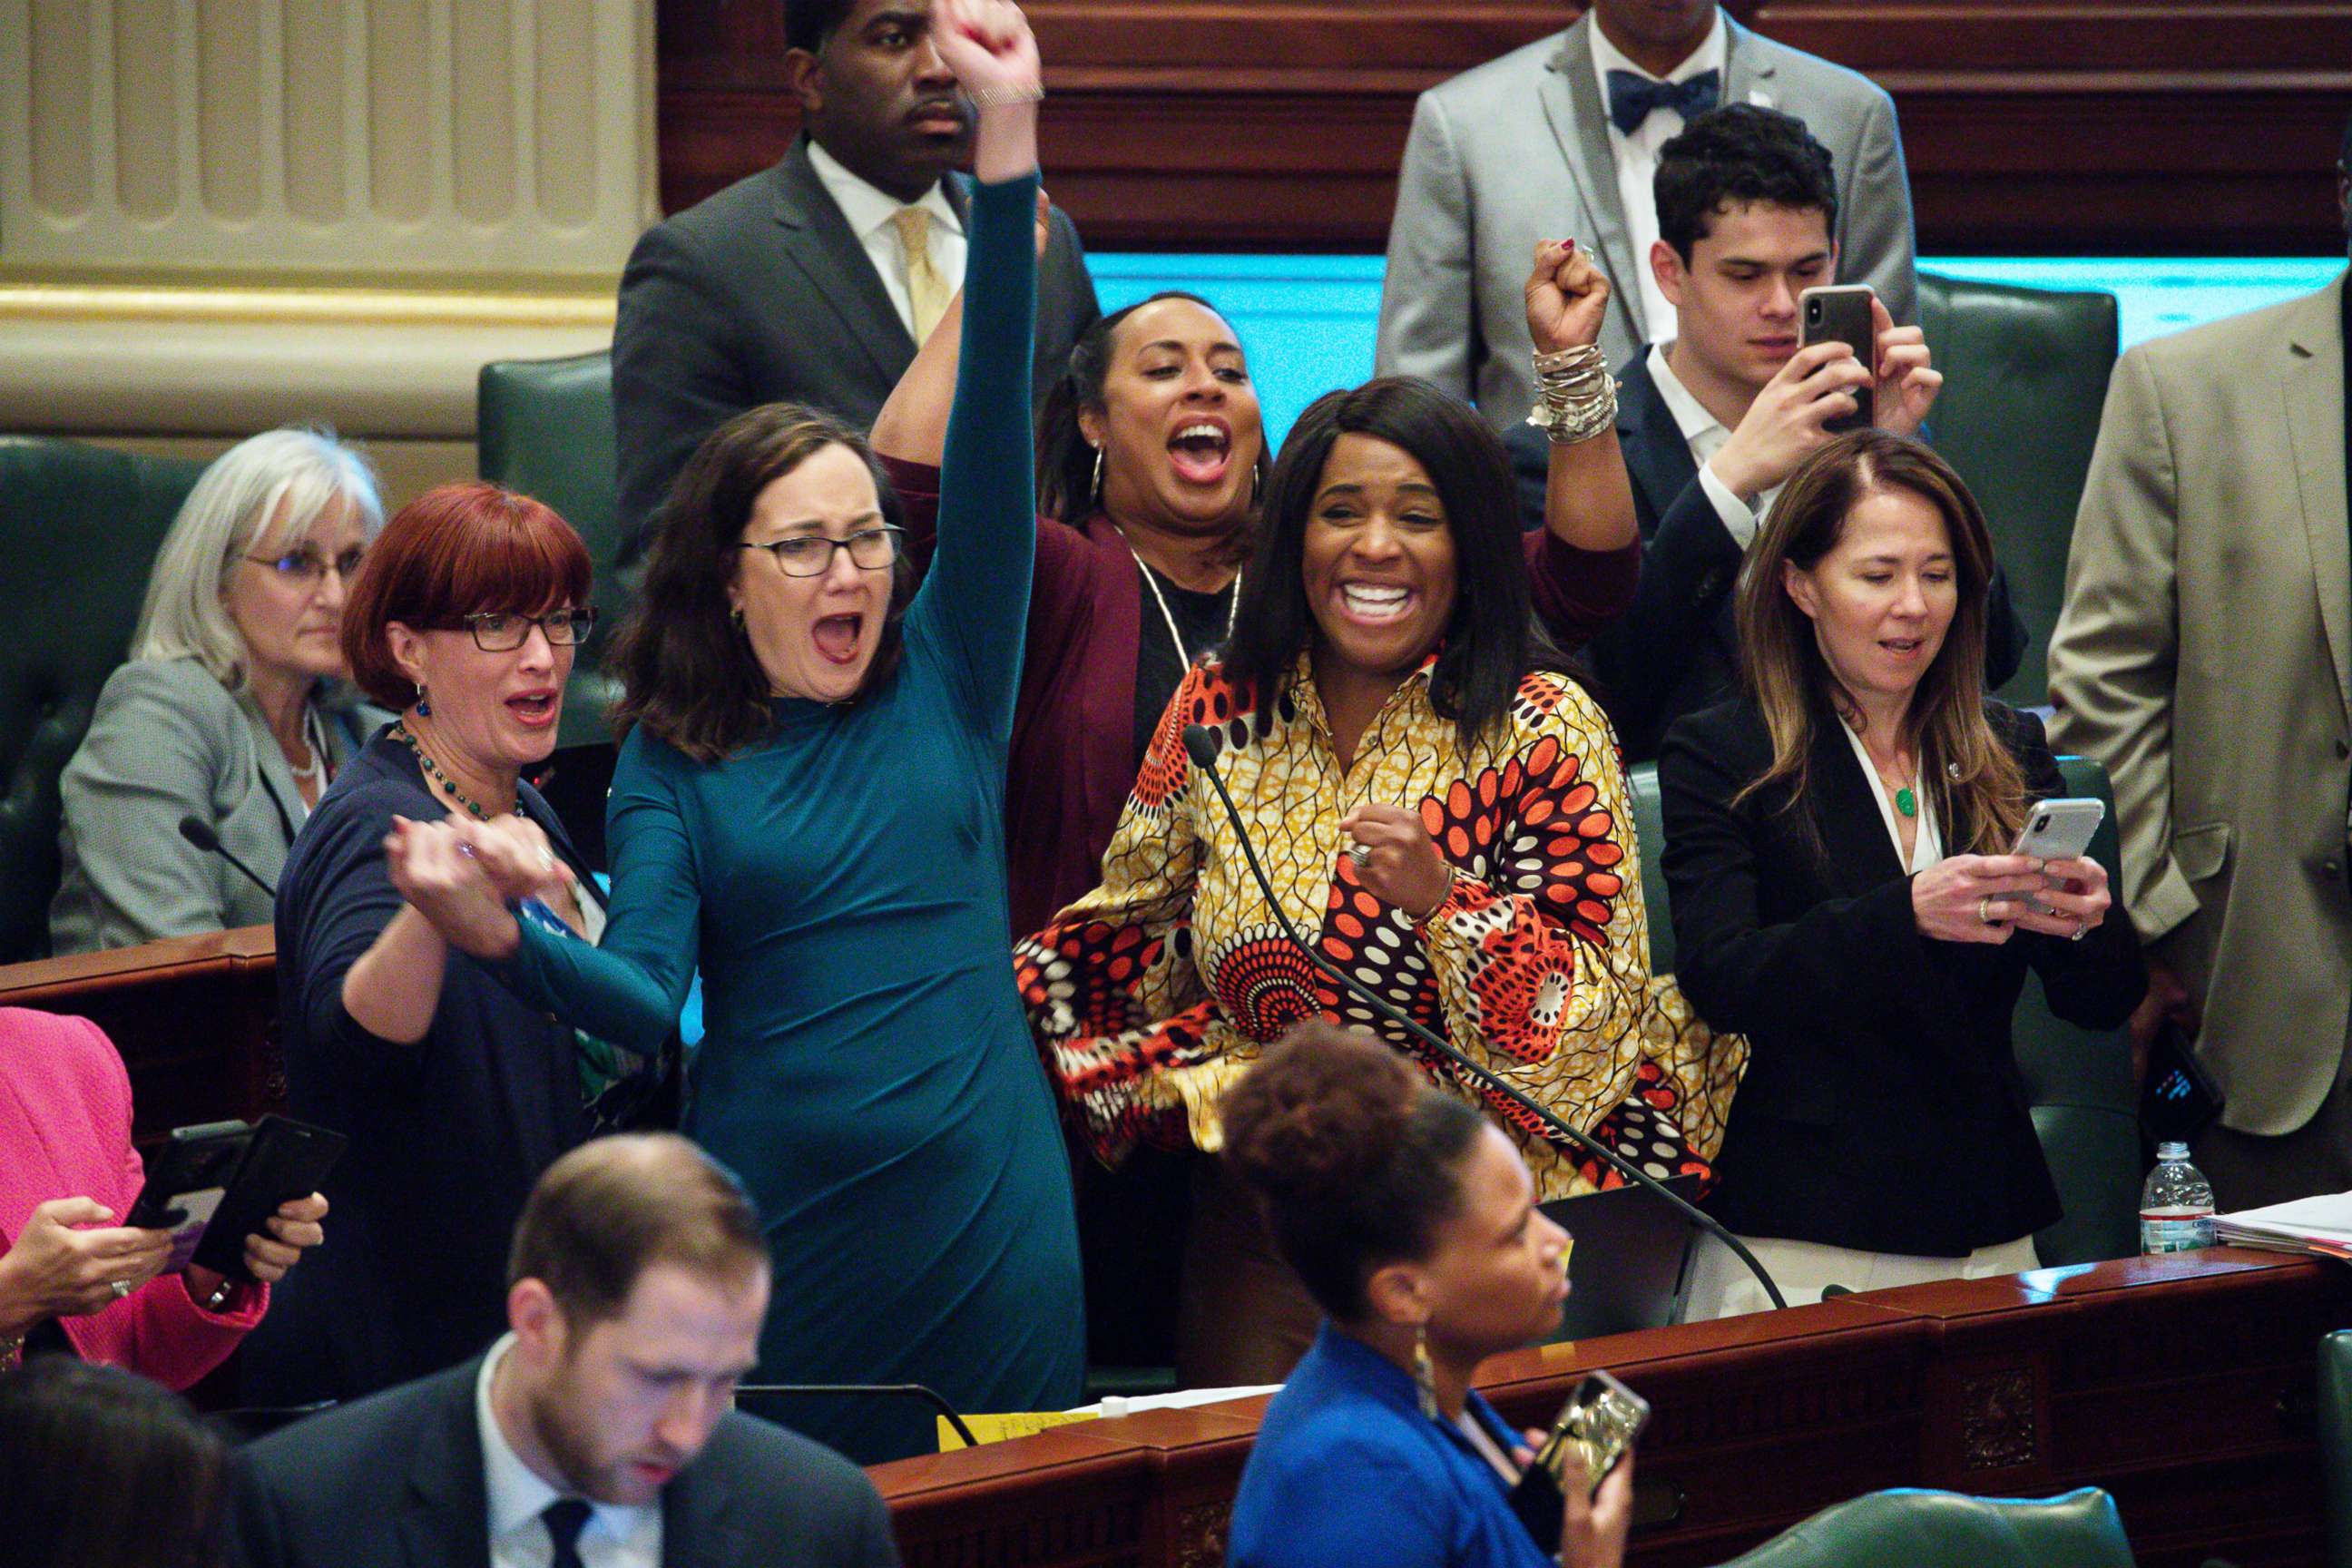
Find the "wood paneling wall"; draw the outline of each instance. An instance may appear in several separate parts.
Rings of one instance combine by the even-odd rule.
[[[2352,98],[2352,4],[2323,0],[1745,0],[1732,13],[1773,37],[1865,71],[1895,94],[1902,121],[1925,252],[1952,254],[2325,254],[2342,249],[2330,170]],[[1573,0],[1030,0],[1054,95],[1045,124],[1049,184],[1096,248],[1376,251],[1384,245],[1397,165],[1415,95],[1431,84],[1559,28],[1578,11]],[[664,205],[673,211],[773,161],[791,139],[795,115],[782,87],[781,0],[658,0],[660,166]]]

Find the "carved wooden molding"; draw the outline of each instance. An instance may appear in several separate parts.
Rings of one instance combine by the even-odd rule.
[[[2020,1367],[1997,1370],[1965,1379],[1960,1389],[1963,1462],[1972,1471],[2008,1469],[2033,1462],[2038,1456],[2037,1428],[2038,1417],[2032,1371]]]

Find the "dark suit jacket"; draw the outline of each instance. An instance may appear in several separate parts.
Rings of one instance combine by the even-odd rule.
[[[1700,483],[1689,447],[1647,368],[1647,351],[1636,356],[1620,379],[1618,433],[1644,544],[1640,584],[1632,610],[1590,645],[1601,700],[1616,725],[1628,762],[1654,758],[1674,721],[1726,699],[1738,688],[1738,654],[1734,591],[1744,557]],[[2004,576],[1996,565],[1989,599],[1986,686],[1998,687],[2016,673],[2026,645],[2026,629],[2011,605]],[[1520,489],[1525,526],[1541,527],[1549,440],[1538,429],[1522,424],[1506,435]]]
[[[301,1421],[247,1447],[239,1456],[231,1521],[233,1559],[249,1568],[488,1568],[488,1503],[475,1398],[479,1359]],[[721,1419],[700,1454],[663,1492],[663,1561],[668,1568],[892,1568],[898,1560],[885,1506],[866,1476],[845,1458],[786,1429],[737,1413]]]
[[[1879,1251],[1948,1257],[2020,1237],[2054,1220],[2062,1212],[2032,1124],[2010,1031],[2027,965],[2041,973],[2053,1012],[2094,1029],[2121,1024],[2146,988],[2135,939],[2120,908],[2080,942],[2020,931],[2001,945],[1933,942],[1917,931],[1905,873],[1865,778],[1832,714],[1816,713],[1807,799],[1792,811],[1780,789],[1730,804],[1770,763],[1771,744],[1759,710],[1745,698],[1683,719],[1670,731],[1659,764],[1665,840],[1664,850],[1682,990],[1711,1026],[1748,1036],[1753,1054],[1733,1102],[1708,1209],[1735,1232]],[[2038,719],[1989,701],[1996,731],[2021,763],[2035,798],[2063,793]],[[1946,823],[1947,852],[1969,841],[1968,823]]]
[[[803,136],[782,162],[667,219],[640,237],[620,282],[613,357],[622,563],[633,562],[674,479],[706,436],[747,407],[781,400],[810,405],[866,430],[913,359],[918,346],[897,314],[874,266],[815,172]],[[1057,208],[1038,276],[1035,395],[1040,403],[1066,371],[1075,339],[1100,312],[1075,228]],[[967,210],[969,182],[958,175],[947,181],[947,197],[961,214]]]

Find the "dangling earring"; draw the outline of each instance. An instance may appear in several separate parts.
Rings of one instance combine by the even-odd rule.
[[[1424,1417],[1433,1421],[1441,1419],[1441,1413],[1437,1398],[1433,1365],[1427,1345],[1426,1326],[1416,1325],[1412,1372],[1420,1411]]]
[[[1095,452],[1088,503],[1090,507],[1097,507],[1100,505],[1103,489],[1104,461],[1103,448],[1098,446],[1094,448]]]
[[[432,712],[425,687],[420,682],[417,686],[417,694],[415,705],[416,713],[421,717],[429,717]]]
[[[739,633],[743,631],[745,624],[745,612],[740,605],[730,608],[730,618],[734,629]]]
[[[1249,505],[1254,509],[1258,505],[1262,493],[1266,471],[1263,456],[1253,467],[1253,484]]]

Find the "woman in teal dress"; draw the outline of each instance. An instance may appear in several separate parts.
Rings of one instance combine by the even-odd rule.
[[[635,618],[615,643],[626,735],[607,807],[614,892],[600,947],[510,916],[494,896],[527,893],[537,849],[520,826],[450,827],[472,855],[419,854],[408,896],[460,945],[487,949],[518,993],[593,1034],[630,1046],[658,1043],[700,966],[707,1032],[694,1066],[687,1131],[741,1174],[760,1202],[776,1269],[758,1382],[926,1384],[964,1412],[1060,1409],[1082,1397],[1084,1335],[1070,1184],[1055,1109],[1012,983],[1002,805],[1035,536],[1029,429],[1037,56],[1018,9],[1002,0],[942,0],[932,34],[981,109],[961,374],[947,454],[937,559],[919,593],[897,551],[896,502],[859,437],[828,418],[784,405],[750,411],[712,436],[680,479],[654,544]],[[810,1403],[806,1430],[865,1463],[933,1447],[928,1413],[874,1400]]]

